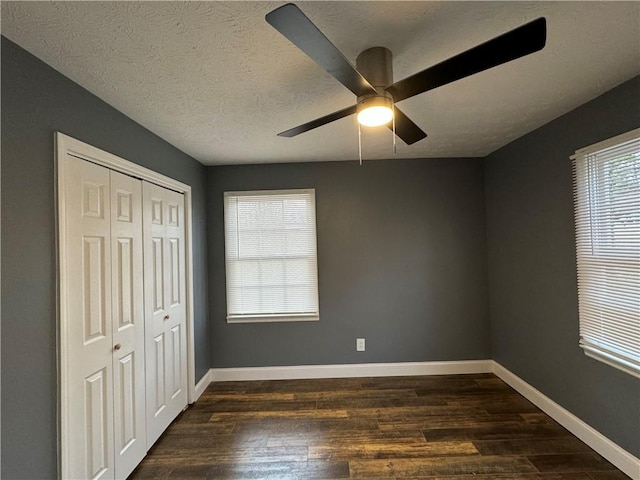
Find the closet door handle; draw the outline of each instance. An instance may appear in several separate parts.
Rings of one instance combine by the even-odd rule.
[[[168,314],[164,316],[164,319],[165,321],[170,319],[170,314],[169,316]]]
[[[121,344],[119,343],[114,346],[114,350],[116,351],[121,349]]]

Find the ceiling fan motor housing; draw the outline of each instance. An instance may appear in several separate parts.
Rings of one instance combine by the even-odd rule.
[[[392,54],[390,50],[384,47],[372,47],[359,54],[356,60],[356,68],[359,73],[363,75],[376,90],[378,94],[369,94],[358,96],[358,112],[372,105],[383,105],[391,108],[393,103],[392,97],[384,89],[393,83]]]

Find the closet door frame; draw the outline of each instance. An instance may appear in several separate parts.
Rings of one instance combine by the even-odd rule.
[[[67,376],[69,360],[66,355],[68,349],[66,344],[68,324],[67,304],[68,284],[64,267],[67,261],[64,247],[66,242],[64,225],[66,221],[65,206],[64,202],[66,189],[64,172],[65,164],[64,158],[69,155],[160,186],[184,194],[186,279],[186,285],[187,375],[187,397],[189,405],[197,400],[195,377],[193,275],[192,228],[192,202],[191,187],[188,185],[99,149],[60,132],[54,132],[55,148],[56,223],[57,281],[57,349],[58,391],[57,400],[58,422],[57,434],[58,458],[58,478],[65,478],[71,446],[62,438],[69,418],[74,413],[69,411],[69,400],[67,396]]]

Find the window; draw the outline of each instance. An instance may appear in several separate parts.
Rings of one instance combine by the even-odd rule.
[[[640,128],[631,132],[580,150],[572,157],[574,170],[574,191],[580,332],[580,344],[586,354],[640,378]]]
[[[224,197],[227,303],[227,322],[310,321],[319,320],[316,242],[315,193],[314,189],[300,190],[242,192],[225,192]]]

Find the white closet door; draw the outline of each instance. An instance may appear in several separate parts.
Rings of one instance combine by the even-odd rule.
[[[111,171],[111,235],[112,307],[114,402],[115,478],[126,478],[144,457],[146,453],[144,342],[143,262],[142,227],[142,181]]]
[[[76,479],[113,479],[115,474],[114,464],[113,359],[113,337],[112,330],[110,221],[111,215],[110,188],[110,170],[66,155],[65,166],[64,237],[67,241],[62,246],[67,262],[62,266],[66,281],[66,317],[62,322],[63,352],[66,378],[62,401],[65,423],[62,437],[68,457],[63,460],[63,476]]]
[[[186,303],[185,286],[184,195],[143,181],[143,209],[145,296],[145,327],[147,399],[147,446],[150,447],[173,420],[187,406]]]
[[[63,476],[67,478],[124,479],[129,475],[146,454],[144,363],[144,327],[141,181],[68,155],[64,159],[64,243],[63,247],[66,263],[62,267],[66,280],[66,318],[61,322],[66,371],[65,390],[63,394],[64,420],[62,440],[65,444],[66,457],[63,461]]]

